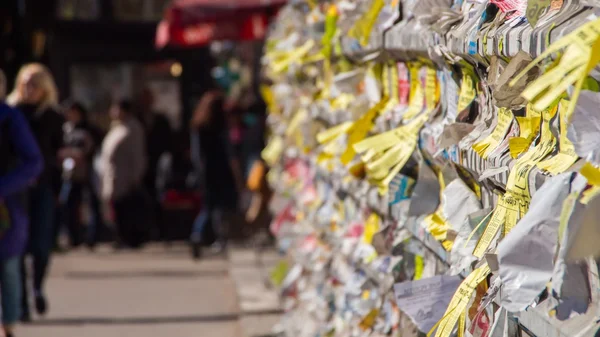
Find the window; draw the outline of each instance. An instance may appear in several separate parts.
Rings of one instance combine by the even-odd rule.
[[[165,9],[168,4],[169,0],[113,0],[112,5],[113,3],[114,15],[115,19],[122,21],[159,21],[162,17]]]
[[[101,7],[100,0],[59,0],[57,8],[57,18],[64,20],[97,20],[100,16],[101,11]]]

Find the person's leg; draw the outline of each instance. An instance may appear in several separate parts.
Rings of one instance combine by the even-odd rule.
[[[87,229],[86,237],[87,243],[90,247],[94,247],[98,241],[99,233],[104,227],[104,223],[102,217],[102,213],[99,199],[93,188],[91,184],[87,187],[87,191],[89,195],[88,199],[90,204],[90,208],[92,213]]]
[[[43,197],[43,187],[39,185],[35,185],[30,189],[28,197],[29,207],[28,206],[29,222],[29,236],[28,240],[27,251],[21,259],[21,285],[22,296],[21,319],[23,322],[27,322],[31,321],[31,317],[29,305],[30,294],[29,279],[30,275],[28,274],[27,259],[30,255],[33,260],[34,258],[33,251],[39,251],[38,247],[42,240],[43,232],[40,223],[44,222],[41,205]],[[65,186],[65,189],[70,189],[70,186]],[[59,225],[55,230],[60,231]]]
[[[44,285],[51,254],[53,225],[56,206],[52,189],[49,185],[36,186],[37,197],[33,205],[30,222],[30,249],[33,260],[33,283],[36,309],[39,314],[44,314],[47,310],[47,303],[44,294]]]
[[[60,237],[63,226],[67,223],[69,215],[68,211],[69,211],[68,205],[69,197],[71,193],[72,183],[70,180],[65,180],[62,184],[58,196],[58,200],[59,206],[56,213],[57,218],[54,223],[53,228],[53,246],[57,251],[61,251],[64,249],[60,245]]]
[[[2,307],[2,319],[4,330],[7,335],[12,335],[14,327],[20,317],[21,295],[21,258],[17,256],[0,261],[0,287]]]
[[[71,247],[78,247],[81,243],[81,216],[80,216],[82,201],[83,193],[83,187],[81,183],[73,182],[71,188],[66,204],[66,208],[64,209],[65,221],[68,230],[69,238],[70,243]]]
[[[129,213],[131,224],[133,229],[132,234],[132,244],[134,248],[141,248],[151,237],[150,233],[153,228],[155,228],[156,216],[156,209],[153,207],[154,201],[151,196],[142,186],[133,193],[132,206]]]
[[[122,243],[129,247],[135,248],[139,246],[140,241],[138,236],[139,234],[136,228],[136,223],[145,217],[137,213],[141,211],[136,200],[136,196],[132,193],[120,198],[114,202],[115,212],[115,216],[119,235]]]
[[[121,198],[115,199],[112,203],[114,214],[114,221],[116,238],[115,247],[119,248],[126,243],[127,239],[127,234],[125,224],[127,220],[126,213],[126,208],[127,206],[125,201]]]
[[[215,235],[216,240],[213,246],[216,252],[222,252],[226,249],[228,238],[228,233],[227,231],[229,226],[228,221],[229,216],[224,209],[219,207],[215,207],[210,213],[211,221]]]
[[[201,248],[203,236],[203,232],[204,232],[209,213],[204,207],[199,213],[194,221],[192,231],[190,238],[190,242],[192,250],[192,255],[195,259],[199,259],[201,256]]]
[[[21,293],[19,297],[20,297],[21,301],[21,307],[20,314],[21,312],[20,320],[23,322],[27,322],[31,321],[31,317],[29,307],[29,294],[27,282],[28,277],[27,274],[27,270],[25,262],[26,256],[21,257],[19,262],[20,264],[20,281],[21,285],[19,288]]]
[[[202,209],[196,217],[193,224],[192,232],[190,237],[190,241],[200,243],[202,240],[203,235],[202,235],[205,228],[206,223],[208,219],[208,212],[206,209]]]

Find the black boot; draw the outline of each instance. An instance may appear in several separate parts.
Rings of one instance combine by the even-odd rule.
[[[201,242],[195,241],[191,241],[190,244],[192,258],[195,260],[199,260],[202,256],[202,247]]]
[[[47,311],[48,307],[47,305],[47,301],[44,295],[40,293],[41,294],[36,294],[35,299],[35,304],[36,310],[39,315],[45,315]]]

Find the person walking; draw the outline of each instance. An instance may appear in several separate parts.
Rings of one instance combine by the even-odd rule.
[[[150,194],[152,210],[155,217],[155,224],[158,230],[160,239],[166,239],[166,225],[161,204],[161,198],[157,183],[159,160],[165,154],[169,154],[173,155],[174,139],[174,133],[166,116],[154,109],[155,101],[155,96],[150,88],[144,88],[139,95],[136,106],[136,113],[143,126],[146,139],[146,154],[148,162],[147,168],[144,179],[144,184],[147,192]]]
[[[69,233],[71,247],[78,247],[84,240],[81,219],[81,207],[86,195],[91,211],[91,219],[89,219],[86,241],[89,246],[93,247],[95,243],[98,229],[102,224],[102,219],[99,201],[92,182],[93,174],[93,161],[94,155],[99,147],[99,131],[90,125],[85,107],[79,102],[72,101],[66,103],[64,113],[66,121],[63,127],[65,147],[60,152],[63,170],[63,182],[60,195],[61,215],[61,222],[65,224]]]
[[[200,258],[201,252],[202,237],[206,228],[206,223],[211,222],[216,238],[216,246],[220,251],[226,247],[228,222],[231,214],[236,212],[238,205],[238,198],[243,185],[239,163],[233,155],[229,138],[224,107],[224,99],[221,93],[217,91],[210,91],[205,93],[197,105],[191,121],[191,154],[193,163],[200,176],[203,183],[205,202],[204,207],[195,220],[190,240],[194,259]]]
[[[21,258],[27,244],[28,224],[26,209],[26,189],[43,170],[43,159],[36,141],[24,116],[17,110],[3,103],[6,84],[4,75],[0,70],[0,292],[3,329],[5,336],[10,337],[14,336],[14,326],[20,318],[22,290],[21,269]]]
[[[53,109],[57,106],[58,94],[52,75],[46,67],[36,62],[22,67],[17,76],[14,89],[8,97],[7,102],[22,112],[27,120],[40,148],[44,161],[44,169],[37,181],[30,189],[28,195],[30,222],[30,233],[27,252],[32,258],[33,266],[33,288],[35,300],[35,307],[38,314],[42,315],[46,313],[48,306],[44,291],[44,284],[53,243],[53,231],[56,207],[61,181],[60,176],[61,172],[58,157],[58,152],[62,147],[63,138],[62,127],[62,117]],[[26,276],[25,259],[23,259],[23,295],[22,299],[23,303],[22,320],[29,321],[30,317]]]
[[[145,147],[145,139],[142,124],[133,116],[131,103],[125,99],[111,107],[110,114],[113,121],[111,128],[104,140],[101,153],[102,179],[102,196],[104,201],[112,205],[114,216],[114,221],[117,227],[117,245],[124,244],[134,248],[140,247],[145,238],[150,217],[147,207],[149,203],[149,198],[144,190],[143,183],[144,176],[147,165]]]

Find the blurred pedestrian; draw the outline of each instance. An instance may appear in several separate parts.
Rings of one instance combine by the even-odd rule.
[[[168,153],[172,154],[173,150],[174,134],[167,118],[162,114],[156,111],[154,107],[155,101],[155,97],[152,91],[148,88],[144,88],[140,93],[137,104],[137,114],[144,128],[146,139],[146,147],[148,163],[147,170],[144,179],[144,184],[152,199],[152,204],[159,231],[159,235],[164,239],[165,227],[159,192],[157,185],[157,174],[159,161],[162,155]]]
[[[24,116],[16,109],[10,107],[4,103],[6,83],[4,75],[0,70],[0,289],[2,320],[4,332],[7,337],[12,337],[15,323],[20,319],[22,288],[21,271],[21,258],[27,243],[28,221],[26,212],[27,188],[41,172],[43,168],[43,159],[36,141]]]
[[[201,254],[201,248],[202,238],[207,222],[212,224],[217,241],[216,246],[221,250],[226,247],[228,222],[232,214],[236,212],[238,205],[238,198],[243,185],[239,163],[233,155],[229,137],[224,108],[224,99],[221,93],[216,90],[205,93],[196,107],[191,122],[191,154],[195,166],[200,173],[203,182],[205,201],[204,207],[194,222],[193,231],[191,237],[192,253],[195,258],[199,258]]]
[[[89,220],[87,234],[85,239],[91,248],[95,245],[98,228],[102,225],[102,219],[99,200],[92,182],[93,174],[93,163],[94,155],[99,147],[100,132],[88,122],[87,109],[79,102],[72,101],[66,103],[64,114],[66,121],[63,127],[64,135],[64,147],[60,152],[60,157],[63,163],[63,183],[60,194],[61,216],[62,223],[66,225],[69,235],[71,247],[78,247],[84,240],[83,236],[82,213],[82,202],[87,198],[91,212],[91,216]]]
[[[26,189],[43,170],[43,161],[40,150],[25,118],[18,110],[14,109],[3,103],[6,85],[4,74],[0,70],[0,285],[3,329],[6,336],[13,336],[14,325],[20,319],[22,287],[21,272],[21,258],[27,242],[27,221],[26,206],[27,197]]]
[[[17,76],[14,90],[9,96],[7,101],[13,106],[17,107],[25,116],[40,148],[44,161],[44,169],[36,184],[31,187],[28,195],[30,220],[30,233],[27,253],[31,255],[33,262],[33,287],[36,311],[40,314],[45,314],[48,306],[44,291],[44,284],[50,257],[53,241],[53,230],[59,189],[61,184],[58,152],[62,146],[63,138],[62,129],[63,119],[56,111],[58,94],[52,75],[46,67],[36,62],[22,67]],[[26,276],[25,260],[23,260],[23,306],[22,319],[26,321],[30,320]]]
[[[143,243],[151,216],[147,208],[147,197],[143,185],[143,181],[147,163],[145,147],[145,138],[143,128],[139,121],[134,116],[131,103],[125,99],[110,107],[110,115],[113,122],[110,130],[103,142],[101,155],[102,177],[102,196],[104,200],[112,205],[114,216],[114,221],[117,227],[117,245],[124,244],[136,248]]]
[[[256,161],[260,160],[260,155],[265,146],[266,118],[266,107],[262,101],[256,98],[256,96],[252,91],[248,90],[242,99],[243,121],[245,131],[243,135],[241,153],[242,152],[244,173],[246,177],[248,177]]]
[[[263,245],[271,243],[273,238],[268,230],[271,219],[269,209],[269,204],[271,199],[272,193],[266,180],[267,169],[266,165],[261,158],[261,152],[265,145],[264,137],[266,126],[266,107],[262,101],[257,99],[255,94],[250,90],[243,96],[242,103],[243,109],[245,113],[243,118],[244,122],[245,130],[242,146],[243,160],[247,183],[247,188],[251,193],[251,197],[248,208],[246,211],[246,222],[255,239],[256,244]]]

